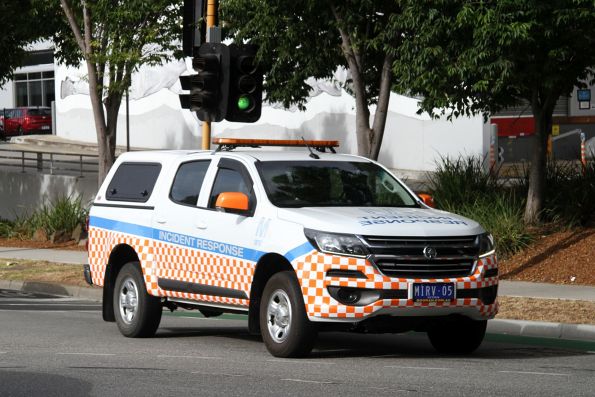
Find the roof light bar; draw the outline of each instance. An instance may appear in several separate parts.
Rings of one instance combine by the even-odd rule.
[[[339,146],[339,141],[333,140],[284,140],[262,139],[223,138],[213,138],[212,143],[219,146],[218,151],[223,150],[232,150],[238,147],[258,147],[267,146],[290,147],[305,147],[310,146],[320,152],[324,152],[327,147],[331,152],[335,152],[334,148]]]

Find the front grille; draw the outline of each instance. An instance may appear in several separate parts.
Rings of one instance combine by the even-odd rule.
[[[468,276],[472,273],[475,260],[479,254],[479,249],[477,236],[447,237],[428,238],[424,237],[395,237],[373,236],[361,236],[371,252],[371,259],[382,273],[389,277],[410,278],[448,278]],[[423,254],[425,249],[428,255]]]

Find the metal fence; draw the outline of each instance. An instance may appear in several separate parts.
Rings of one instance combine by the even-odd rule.
[[[96,174],[98,171],[98,158],[97,154],[68,153],[64,153],[48,150],[30,150],[11,147],[1,147],[5,145],[0,145],[0,167],[6,167],[19,170],[22,172],[29,172],[48,173],[52,175],[70,175],[83,176],[86,174]]]

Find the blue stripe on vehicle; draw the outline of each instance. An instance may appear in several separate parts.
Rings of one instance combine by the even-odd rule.
[[[315,249],[310,242],[307,242],[289,251],[285,254],[285,257],[291,262],[295,259],[299,257],[309,253]]]
[[[137,236],[149,238],[153,238],[153,228],[125,222],[103,218],[92,216],[89,220],[89,226],[97,227],[99,228],[116,231]]]
[[[261,251],[217,241],[203,239],[193,236],[153,228],[130,223],[97,217],[90,217],[89,224],[91,226],[100,228],[152,239],[187,247],[229,256],[243,259],[255,262],[259,260],[265,253]]]

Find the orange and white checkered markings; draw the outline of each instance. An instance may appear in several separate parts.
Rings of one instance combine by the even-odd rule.
[[[478,260],[474,272],[471,276],[458,278],[428,279],[412,279],[390,278],[380,273],[376,267],[363,258],[356,258],[325,254],[314,250],[309,253],[296,259],[292,262],[301,286],[307,313],[310,318],[345,319],[362,319],[382,309],[388,309],[401,308],[405,309],[414,308],[418,309],[444,307],[469,307],[477,309],[479,317],[488,318],[493,318],[497,312],[497,302],[491,305],[485,305],[477,298],[456,299],[452,302],[415,302],[409,299],[387,299],[378,301],[366,306],[350,306],[341,304],[332,298],[327,290],[327,286],[336,286],[371,289],[400,290],[408,290],[410,283],[415,282],[453,282],[457,284],[457,289],[481,288],[497,284],[498,277],[484,278],[486,270],[497,267],[495,255]],[[344,277],[327,277],[325,273],[332,269],[359,271],[366,275],[368,279],[352,279]]]
[[[91,227],[89,231],[89,261],[94,284],[102,286],[106,266],[111,252],[118,244],[127,244],[137,252],[145,280],[146,289],[150,295],[162,297],[170,297],[241,306],[248,306],[248,299],[229,298],[163,290],[158,285],[159,278],[203,284],[244,291],[248,296],[255,267],[255,262],[225,256],[142,237],[138,237],[118,232]]]

